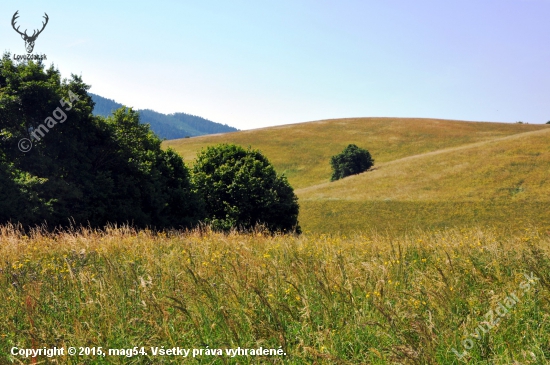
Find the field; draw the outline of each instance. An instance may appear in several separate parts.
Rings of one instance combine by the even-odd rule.
[[[76,229],[71,231],[48,233],[38,228],[27,233],[14,226],[0,226],[0,364],[421,364],[548,364],[550,354],[550,126],[537,125],[465,122],[429,119],[361,118],[323,121],[163,142],[165,147],[173,147],[190,165],[200,148],[219,143],[233,143],[260,149],[289,180],[299,198],[302,235],[270,235],[265,232],[219,234],[204,228],[191,231],[152,232],[123,227],[108,227],[104,230]],[[377,162],[371,171],[330,183],[329,159],[351,142],[369,150]],[[27,358],[13,354],[14,349],[45,349],[77,347],[77,355]],[[160,356],[156,351],[174,349],[181,354]]]
[[[550,273],[550,235],[527,230],[521,235],[503,240],[490,230],[455,230],[419,232],[397,239],[375,233],[348,237],[336,235],[268,236],[260,232],[246,235],[222,235],[209,232],[167,233],[135,232],[125,227],[99,232],[84,230],[53,235],[36,231],[29,237],[12,227],[4,227],[0,233],[0,314],[0,363],[125,364],[173,364],[186,363],[225,364],[269,363],[314,364],[456,364],[466,361],[477,364],[544,364],[550,357]],[[10,356],[13,346],[24,348],[101,346],[103,351],[141,347],[148,355],[122,353],[99,356],[65,356],[28,359]],[[277,356],[229,356],[226,349],[279,349],[285,353]],[[196,349],[197,356],[152,356],[152,347],[177,348]]]
[[[164,146],[174,148],[190,164],[201,148],[218,143],[234,143],[259,149],[269,158],[279,173],[285,173],[298,196],[300,205],[300,223],[305,230],[314,233],[349,233],[376,230],[398,234],[417,229],[440,229],[448,227],[495,227],[503,230],[504,237],[511,232],[517,232],[531,224],[550,230],[550,125],[538,125],[468,122],[430,119],[358,118],[320,121],[212,136],[166,141]],[[369,150],[375,160],[374,170],[330,183],[330,157],[342,151],[349,142]]]

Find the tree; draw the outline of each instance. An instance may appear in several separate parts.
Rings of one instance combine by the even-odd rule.
[[[199,153],[193,168],[193,176],[195,184],[205,204],[207,215],[206,222],[211,224],[214,229],[228,230],[234,228],[245,230],[253,229],[257,225],[263,225],[271,232],[301,232],[298,223],[298,213],[299,207],[296,196],[292,188],[288,183],[286,177],[277,175],[273,167],[265,156],[258,150],[247,149],[231,144],[222,144],[204,149]]]
[[[137,112],[123,107],[107,119],[92,115],[94,104],[87,91],[89,87],[78,76],[72,75],[70,80],[61,80],[60,72],[52,66],[45,70],[43,65],[32,61],[15,64],[6,53],[0,62],[0,200],[0,224],[10,221],[28,226],[45,223],[51,228],[75,224],[101,228],[108,223],[124,224],[129,223],[137,227],[174,228],[191,227],[204,217],[202,203],[191,182],[190,173],[180,157],[172,151],[162,151],[161,142],[150,130],[148,125],[140,124]],[[32,149],[24,153],[17,145],[24,137],[32,141]]]
[[[354,174],[358,174],[367,170],[374,165],[374,161],[371,156],[371,154],[367,150],[360,148],[354,144],[350,144],[339,154],[331,157],[330,161],[333,171],[331,178],[331,182]]]
[[[549,121],[547,122],[546,123],[546,124],[550,124],[550,121]]]

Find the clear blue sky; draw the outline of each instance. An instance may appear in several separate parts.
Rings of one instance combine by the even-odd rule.
[[[21,1],[3,0],[0,6],[0,35],[3,51],[25,54],[24,43],[11,27],[11,16],[19,9],[21,29],[40,27],[44,11],[49,14],[49,23],[36,42],[34,53],[45,53],[64,75],[80,74],[93,92],[139,109],[148,108],[166,113],[186,112],[244,129],[330,118],[380,116],[438,118],[483,121],[546,123],[550,118],[550,0],[383,0],[377,1],[325,0],[223,1],[205,0],[183,1]]]

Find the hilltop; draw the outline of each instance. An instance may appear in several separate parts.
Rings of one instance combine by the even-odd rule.
[[[149,124],[153,132],[162,139],[173,139],[212,134],[233,132],[239,130],[225,124],[217,123],[201,117],[184,113],[163,114],[149,109],[138,110],[141,122]],[[95,104],[93,114],[107,117],[115,110],[123,106],[123,104],[117,102],[89,92]]]
[[[374,228],[403,231],[418,228],[442,228],[452,226],[489,225],[509,229],[521,224],[531,223],[550,227],[550,214],[547,209],[550,193],[550,183],[547,179],[550,168],[550,125],[539,125],[471,122],[431,119],[387,118],[355,118],[318,121],[181,140],[166,141],[164,146],[173,148],[190,163],[201,147],[227,142],[259,149],[271,160],[279,173],[284,173],[296,191],[301,205],[300,222],[305,229],[320,232],[350,231]],[[331,183],[329,157],[341,151],[350,142],[369,150],[375,159],[375,170]]]

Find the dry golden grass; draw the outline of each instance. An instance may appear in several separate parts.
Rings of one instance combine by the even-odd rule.
[[[331,174],[329,162],[331,156],[341,152],[348,144],[353,143],[370,151],[377,163],[383,163],[409,156],[511,135],[519,133],[549,128],[550,126],[517,124],[467,122],[432,119],[392,118],[354,118],[319,121],[289,125],[217,135],[165,141],[163,146],[172,148],[185,158],[185,162],[191,162],[201,148],[220,143],[233,143],[261,150],[272,162],[279,173],[284,173],[293,187],[297,189],[329,181]]]
[[[373,233],[348,237],[335,235],[267,236],[258,232],[246,235],[191,232],[152,233],[125,228],[50,234],[38,231],[28,235],[9,227],[0,228],[0,364],[19,363],[9,352],[12,347],[33,348],[56,346],[100,346],[104,349],[144,347],[149,355],[132,357],[63,356],[54,360],[61,364],[156,364],[185,363],[182,357],[152,357],[150,346],[221,349],[232,348],[284,348],[286,357],[225,357],[201,356],[195,362],[213,364],[260,363],[321,364],[459,364],[453,349],[463,353],[462,342],[509,293],[514,292],[522,298],[499,323],[480,339],[464,358],[478,364],[541,364],[550,359],[550,236],[527,229],[520,235],[501,240],[495,231],[477,229],[416,232],[396,239]],[[531,272],[537,278],[524,293],[519,286]]]
[[[304,229],[316,232],[344,232],[374,229],[401,232],[419,227],[427,229],[479,225],[500,228],[503,236],[520,229],[527,223],[550,229],[550,129],[544,129],[466,146],[441,150],[431,153],[409,157],[376,166],[376,170],[328,183],[297,190],[301,206],[300,220]]]
[[[374,170],[333,182],[296,190],[301,200],[338,199],[359,201],[374,200],[425,201],[475,201],[497,199],[503,199],[513,201],[550,201],[550,127],[539,131],[520,134],[460,147],[451,148],[377,164]]]
[[[529,223],[542,227],[550,227],[550,210],[548,206],[550,190],[550,125],[538,125],[464,122],[444,120],[391,118],[357,118],[321,121],[165,142],[165,146],[174,148],[190,163],[200,148],[223,142],[234,143],[259,149],[270,159],[279,173],[286,173],[299,198],[301,227],[310,232],[358,232],[372,229],[392,231],[400,234],[410,229],[421,228],[425,229],[479,225],[502,229],[507,234],[523,227]],[[340,152],[350,142],[369,150],[375,159],[375,170],[331,183],[329,157]]]

